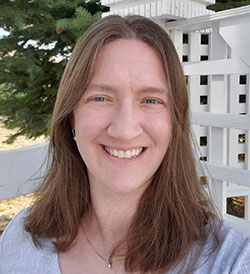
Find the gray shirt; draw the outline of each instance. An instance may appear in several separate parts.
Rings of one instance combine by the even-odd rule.
[[[38,248],[34,246],[30,234],[23,230],[23,219],[27,211],[22,211],[15,216],[4,231],[0,241],[0,274],[60,274],[60,270],[57,253],[55,251],[51,240],[42,240],[42,244],[43,248]],[[200,258],[197,264],[198,268],[192,273],[197,274],[250,274],[250,238],[241,232],[224,223],[222,229],[222,242],[207,261],[204,254],[207,247],[202,248]],[[178,273],[184,273],[179,270],[183,268],[178,266],[179,271],[175,270],[170,272],[171,274]]]

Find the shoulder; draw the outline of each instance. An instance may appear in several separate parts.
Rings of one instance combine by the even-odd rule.
[[[24,226],[24,219],[28,214],[30,210],[26,209],[17,214],[12,220],[6,228],[2,235],[0,242],[0,273],[7,273],[11,274],[24,273],[28,274],[35,273],[39,274],[40,273],[60,273],[54,270],[57,268],[57,254],[53,250],[53,246],[52,241],[46,240],[42,240],[43,249],[35,246],[29,233],[25,231]],[[46,271],[46,265],[50,267]]]
[[[250,236],[237,229],[234,227],[233,227],[226,222],[224,220],[220,234],[221,240],[222,243],[236,247],[242,247],[242,243],[248,243]]]
[[[226,223],[225,222],[222,228],[222,241],[220,247],[218,251],[218,256],[220,256],[225,259],[229,262],[231,262],[232,269],[232,273],[250,273],[250,236],[245,234],[237,229],[231,226]]]
[[[201,266],[195,273],[199,273],[206,274],[204,273],[215,274],[223,273],[240,274],[250,274],[250,237],[225,222],[223,222],[222,226],[219,233],[219,245],[209,257],[205,261],[206,252],[211,244],[213,235],[209,235],[208,240],[202,252],[203,256],[199,262]]]

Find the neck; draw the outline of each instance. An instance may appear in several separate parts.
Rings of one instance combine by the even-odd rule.
[[[126,237],[130,225],[137,208],[137,205],[140,197],[139,193],[135,194],[136,193],[125,195],[119,195],[116,193],[105,193],[105,191],[98,192],[91,189],[91,208],[86,216],[84,220],[84,226],[86,227],[87,233],[91,239],[96,238],[103,243],[103,246],[106,252],[110,252],[114,247],[117,244]]]

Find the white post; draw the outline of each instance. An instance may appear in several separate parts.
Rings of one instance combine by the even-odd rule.
[[[182,41],[183,33],[181,30],[171,30],[170,35],[171,39],[175,46],[177,53],[179,57],[180,61],[182,61],[182,49],[183,45]]]
[[[210,81],[210,102],[209,106],[210,112],[221,113],[227,113],[227,87],[226,76],[222,75],[212,75]],[[209,130],[208,138],[209,158],[211,162],[221,164],[226,164],[227,149],[226,144],[226,129],[221,128],[211,127]],[[213,30],[211,36],[211,43],[210,47],[211,53],[210,55],[212,60],[225,59],[226,55],[227,48],[226,44],[222,38],[219,33],[219,24],[213,26]],[[223,216],[226,212],[226,181],[214,180],[213,178],[211,188],[212,198],[219,210]]]
[[[229,166],[236,167],[238,167],[238,138],[239,130],[233,129],[229,129],[228,148],[228,162]],[[238,88],[238,81],[239,77],[237,74],[233,74],[229,76],[229,112],[233,114],[238,114],[238,109],[237,107],[239,99],[239,93],[237,92]]]
[[[200,109],[200,76],[198,75],[191,75],[189,76],[188,77],[188,89],[189,93],[190,109],[194,111]],[[192,31],[188,33],[189,43],[189,61],[192,62],[198,62],[200,59],[200,55],[199,50],[197,50],[199,46],[200,37],[200,33]],[[198,125],[192,125],[192,129],[197,143],[199,145],[200,130],[200,126]]]
[[[250,170],[250,131],[247,131],[246,134],[246,169]],[[249,115],[250,115],[250,74],[248,74],[247,77],[247,88],[246,92],[247,96],[246,107],[246,114]],[[250,221],[250,195],[249,195],[245,197],[245,219],[249,221]]]
[[[246,131],[246,166],[245,166],[247,170],[250,170],[250,131]],[[247,99],[246,104],[246,114],[249,115],[250,115],[250,74],[247,75],[247,79],[246,96]]]
[[[245,220],[250,221],[250,195],[246,195],[248,196],[245,196],[245,210],[244,212],[245,216]]]

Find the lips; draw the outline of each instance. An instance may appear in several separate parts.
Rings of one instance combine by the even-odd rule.
[[[123,151],[125,150],[119,150],[105,146],[104,145],[104,150],[110,155],[115,157],[123,159],[126,158],[126,159],[135,158],[137,157],[145,151],[145,149],[144,147],[140,147],[129,150]]]

